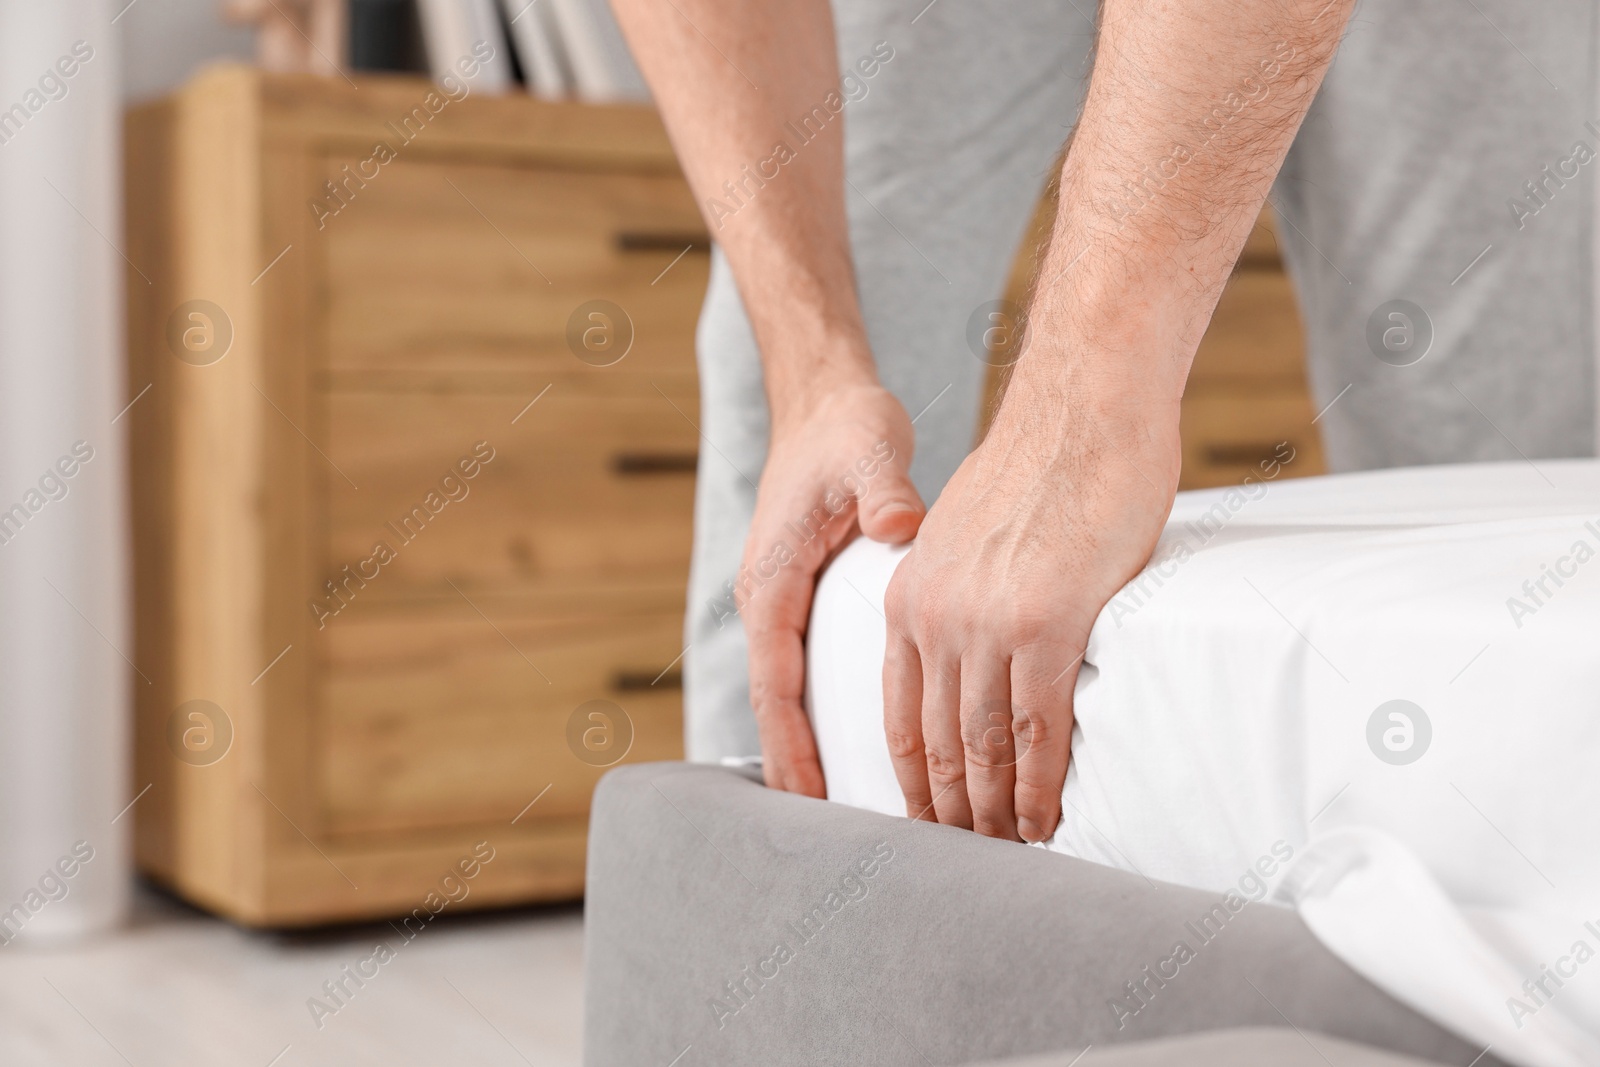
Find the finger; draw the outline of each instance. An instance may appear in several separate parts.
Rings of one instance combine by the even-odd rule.
[[[815,570],[809,559],[797,557],[776,568],[764,568],[759,560],[750,568],[741,568],[739,605],[749,644],[750,695],[760,735],[766,779],[768,786],[819,798],[825,797],[825,783],[811,727],[802,703],[805,669],[804,639],[815,582]],[[765,543],[753,534],[751,548]]]
[[[769,708],[766,713],[758,718],[758,727],[763,755],[763,773],[767,787],[820,799],[827,799],[826,783],[808,718],[802,706],[794,703]]]
[[[1011,686],[1009,656],[975,651],[962,657],[960,672],[960,699],[966,775],[966,790],[971,807],[973,830],[990,837],[1018,840],[1014,808],[1015,754],[1012,732]]]
[[[1017,651],[1011,663],[1012,696],[1015,708],[1013,731],[1017,747],[1014,794],[1018,833],[1025,841],[1043,841],[1055,832],[1060,820],[1062,795],[1069,761],[1073,721],[1072,694],[1083,654],[1056,645],[1052,649],[1032,648]]]
[[[926,513],[926,509],[918,492],[901,463],[900,457],[896,456],[881,467],[877,476],[867,487],[858,502],[858,520],[862,533],[874,540],[892,543],[902,543],[914,537]]]
[[[756,715],[763,760],[763,772],[766,783],[769,787],[822,799],[826,797],[825,780],[809,719],[800,700],[770,698],[761,702]]]
[[[919,648],[923,666],[922,728],[926,758],[927,772],[934,810],[940,823],[972,829],[972,813],[966,786],[966,762],[960,718],[960,660],[954,656],[943,655],[925,645]]]
[[[891,609],[883,671],[884,725],[886,740],[897,780],[905,798],[908,817],[934,821],[932,797],[929,787],[921,727],[922,667],[914,643],[900,633],[893,623],[894,613]]]

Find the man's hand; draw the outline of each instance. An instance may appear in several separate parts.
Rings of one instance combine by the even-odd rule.
[[[884,676],[886,736],[910,816],[970,828],[994,837],[1041,841],[1056,829],[1069,754],[1073,687],[1092,625],[1100,609],[1150,556],[1172,503],[1179,466],[1175,404],[1105,410],[1062,408],[1058,417],[1029,418],[1024,398],[1013,391],[1000,421],[948,484],[889,586],[886,602],[888,628]]]
[[[767,785],[820,798],[825,796],[825,783],[802,697],[805,674],[804,638],[817,576],[827,561],[859,532],[879,541],[902,542],[913,538],[926,510],[908,476],[914,432],[905,410],[891,394],[877,385],[857,384],[821,396],[805,414],[776,423],[734,596],[749,639],[752,701],[760,734]]]
[[[1178,407],[1190,365],[1226,279],[1337,45],[1352,0],[1223,0],[1207,5],[1103,0],[1097,58],[1083,112],[1061,175],[1060,210],[1032,301],[1028,343],[994,427],[942,494],[887,591],[888,638],[884,671],[886,736],[909,813],[1011,839],[1042,840],[1055,830],[1069,755],[1072,689],[1094,620],[1107,601],[1146,564],[1169,511],[1179,474]]]

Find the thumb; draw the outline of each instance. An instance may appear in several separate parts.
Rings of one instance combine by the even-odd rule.
[[[880,478],[858,502],[858,519],[862,532],[871,539],[882,542],[899,543],[911,540],[915,535],[926,513],[926,509],[914,485],[900,467],[885,467]]]

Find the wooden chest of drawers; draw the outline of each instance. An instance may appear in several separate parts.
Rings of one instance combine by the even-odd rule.
[[[697,436],[692,341],[706,274],[706,237],[658,120],[649,109],[545,104],[524,97],[451,99],[411,78],[336,82],[217,67],[172,98],[131,112],[127,127],[130,386],[136,540],[138,701],[136,841],[142,868],[192,900],[250,925],[293,925],[402,914],[424,906],[450,872],[471,891],[451,908],[574,897],[581,892],[588,797],[605,764],[680,755],[681,715],[677,678]],[[483,841],[494,855],[465,883],[459,871]]]

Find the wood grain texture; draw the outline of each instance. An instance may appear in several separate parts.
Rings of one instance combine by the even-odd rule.
[[[534,794],[550,789],[521,822],[534,826],[552,819],[581,819],[603,766],[628,757],[649,760],[676,758],[681,741],[677,676],[666,670],[682,649],[680,611],[639,619],[598,611],[560,617],[527,610],[477,609],[459,597],[455,603],[423,608],[361,607],[329,624],[323,648],[320,784],[332,834],[503,823],[515,816]],[[590,763],[576,757],[567,733],[576,708],[600,700],[594,711],[613,721],[579,720],[584,731],[596,728]]]
[[[682,578],[688,567],[694,460],[700,443],[691,419],[698,416],[692,384],[680,378],[654,383],[616,378],[603,383],[555,380],[514,425],[511,421],[537,391],[510,394],[337,392],[327,397],[329,458],[363,488],[328,495],[327,569],[305,592],[311,598],[325,597],[324,581],[339,580],[341,568],[371,556],[377,544],[389,546],[395,557],[359,595],[377,599],[456,596],[448,581],[474,596],[480,590],[583,584],[608,577]]]
[[[566,735],[568,719],[589,700],[609,700],[633,726],[628,759],[678,757],[682,726],[676,675],[698,431],[692,332],[706,276],[705,238],[658,121],[649,110],[468,97],[439,106],[419,79],[363,78],[358,91],[336,81],[222,66],[128,118],[128,241],[154,282],[129,298],[130,379],[153,387],[132,413],[138,656],[152,665],[138,708],[137,773],[152,789],[136,809],[138,859],[146,871],[197,903],[248,924],[293,926],[405,913],[478,841],[492,837],[501,857],[472,898],[474,906],[569,897],[581,892],[587,798],[602,768]],[[572,311],[596,298],[624,306],[634,334],[626,357],[608,367],[566,341]],[[178,358],[167,337],[168,319],[191,300],[212,301],[232,327],[231,348],[216,362]],[[211,700],[234,731],[227,755],[209,764],[172,746],[168,723],[181,703]],[[332,214],[327,183],[347,175],[416,103],[427,124],[365,183],[349,183]],[[347,572],[388,535],[398,555],[368,581]],[[468,480],[458,464],[481,441],[496,453]],[[417,533],[406,540],[384,533],[409,515]]]
[[[405,156],[384,167],[364,188],[351,187],[346,207],[322,220],[320,247],[327,263],[327,371],[524,371],[547,375],[592,369],[575,354],[568,337],[574,312],[589,301],[606,300],[623,312],[614,329],[626,338],[626,353],[594,353],[595,363],[617,358],[610,371],[648,375],[680,371],[692,361],[692,340],[708,263],[696,209],[681,179],[560,169],[435,162]]]
[[[260,531],[252,513],[262,488],[262,426],[252,385],[261,357],[250,265],[258,251],[251,213],[258,197],[254,99],[249,80],[229,76],[212,80],[204,93],[187,93],[133,113],[129,120],[128,209],[130,244],[153,249],[152,286],[128,291],[140,308],[130,316],[133,375],[151,385],[150,395],[129,411],[137,570],[136,649],[153,664],[152,685],[140,687],[137,712],[137,773],[151,793],[135,810],[140,861],[159,876],[186,881],[197,899],[251,906],[259,886],[251,843],[259,831],[240,803],[240,787],[254,769],[254,747],[241,742],[230,757],[204,767],[177,759],[168,726],[181,704],[197,699],[213,703],[239,743],[260,724],[260,693],[248,684],[259,669],[256,634],[262,599]],[[210,302],[204,321],[232,334],[225,357],[206,365],[178,358],[169,327],[175,314],[196,299]]]
[[[606,171],[674,176],[680,173],[672,147],[653,108],[641,105],[591,105],[574,102],[533,101],[520,94],[493,96],[474,92],[464,100],[452,100],[428,82],[408,75],[352,74],[353,83],[309,75],[278,75],[257,78],[265,140],[344,145],[351,149],[370,149],[376,141],[397,139],[391,124],[404,125],[421,108],[441,121],[421,123],[424,132],[411,147],[448,153],[456,159],[495,159],[510,164],[578,165]],[[198,85],[213,77],[258,77],[246,68],[224,66],[201,74]]]

